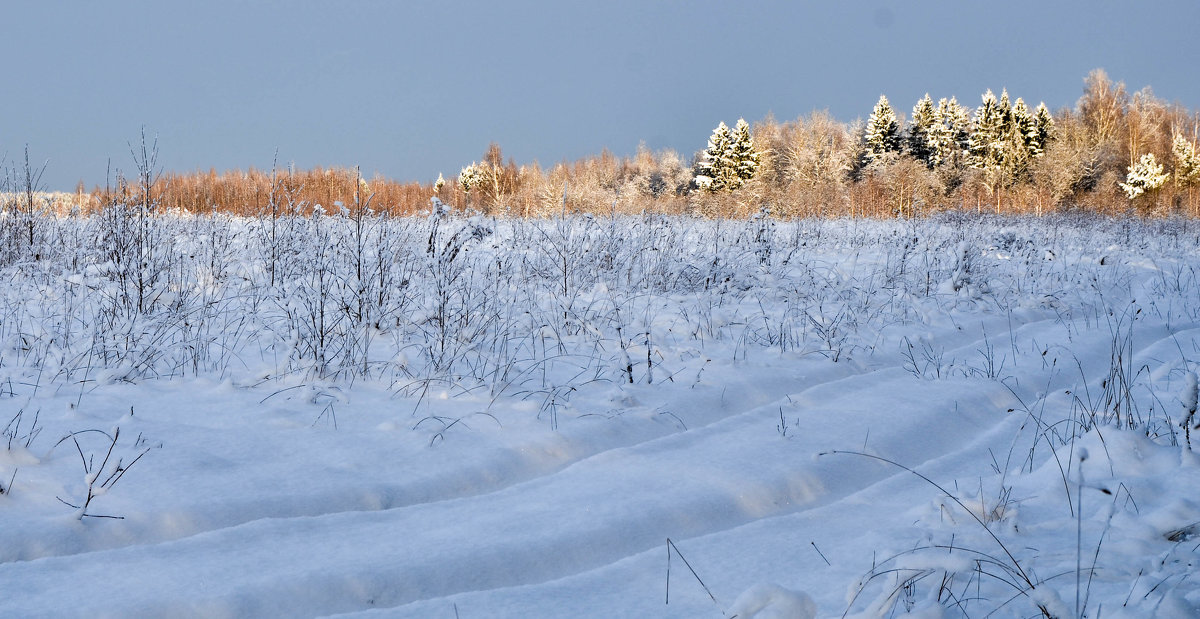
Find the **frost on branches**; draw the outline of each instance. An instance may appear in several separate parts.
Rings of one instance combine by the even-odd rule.
[[[1165,183],[1169,176],[1163,172],[1163,165],[1158,163],[1153,153],[1148,153],[1141,156],[1138,162],[1128,168],[1127,182],[1119,184],[1131,201],[1144,193],[1158,189]]]
[[[755,149],[749,126],[744,119],[739,119],[734,129],[730,130],[724,122],[720,123],[711,136],[694,178],[696,186],[701,189],[714,192],[721,190],[733,191],[742,187],[744,183],[755,175],[759,166],[759,155]]]

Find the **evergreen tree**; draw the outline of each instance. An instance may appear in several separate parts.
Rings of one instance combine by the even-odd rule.
[[[949,102],[943,97],[934,111],[934,118],[926,137],[926,141],[929,154],[928,162],[931,168],[936,168],[946,165],[955,160],[955,154],[958,149],[948,113]]]
[[[1174,171],[1175,181],[1178,186],[1189,187],[1200,183],[1200,158],[1197,154],[1195,145],[1180,134],[1176,134],[1173,139],[1172,148],[1174,159]]]
[[[864,142],[863,163],[868,166],[877,162],[887,154],[899,152],[901,148],[900,126],[897,118],[886,97],[882,94],[872,113],[868,119],[864,134]]]
[[[709,191],[716,191],[726,188],[729,164],[728,159],[731,150],[732,136],[728,126],[722,120],[710,136],[707,147],[703,154],[695,176],[696,186]]]
[[[487,183],[488,169],[474,162],[462,169],[458,178],[458,183],[461,189],[465,193],[469,193],[475,189],[483,186]]]
[[[755,149],[749,126],[744,119],[739,119],[733,132],[732,151],[731,158],[735,166],[734,173],[737,180],[737,186],[731,188],[740,188],[747,181],[753,178],[759,169],[760,161],[759,153]]]
[[[1031,157],[1032,152],[1038,145],[1038,135],[1034,116],[1025,103],[1022,98],[1018,98],[1012,109],[1012,135],[1015,142],[1018,142]]]
[[[1002,93],[997,103],[997,109],[999,113],[1000,121],[1000,135],[1004,136],[1009,135],[1013,128],[1013,109],[1006,89],[1002,89]]]
[[[1128,168],[1127,179],[1125,183],[1118,183],[1125,192],[1131,201],[1144,193],[1153,191],[1161,187],[1170,175],[1163,173],[1163,165],[1158,163],[1154,155],[1150,153],[1141,156],[1138,162]]]
[[[761,158],[755,149],[749,126],[744,119],[739,119],[734,129],[730,130],[724,122],[720,123],[711,136],[696,173],[695,182],[698,187],[713,192],[723,190],[732,191],[740,188],[757,173]]]
[[[933,120],[926,138],[929,155],[928,161],[931,168],[939,168],[947,166],[956,167],[961,166],[966,160],[970,144],[971,126],[969,111],[963,107],[953,97],[948,100],[944,98],[940,99],[936,108],[933,112]]]
[[[983,96],[981,104],[976,110],[969,139],[969,162],[971,166],[987,171],[999,168],[1004,146],[1004,121],[1001,109],[992,91],[988,90]]]
[[[1033,157],[1041,157],[1045,151],[1053,137],[1053,133],[1054,121],[1046,105],[1042,101],[1037,108],[1034,115],[1034,124],[1036,135],[1036,152]]]
[[[955,97],[951,97],[946,108],[945,117],[958,146],[960,158],[965,161],[970,145],[970,137],[972,128],[971,111],[968,107],[958,104]]]
[[[1037,142],[1037,131],[1034,117],[1023,100],[1018,98],[1011,111],[1003,164],[1013,178],[1022,179],[1026,176],[1029,170],[1029,162],[1040,153],[1040,146]]]
[[[924,163],[931,168],[935,167],[934,158],[934,147],[931,135],[937,132],[934,126],[937,122],[937,115],[930,96],[927,92],[924,97],[914,106],[909,124],[907,139],[907,151],[916,159]]]

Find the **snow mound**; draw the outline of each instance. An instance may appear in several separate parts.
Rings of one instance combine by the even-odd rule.
[[[817,611],[815,603],[807,593],[799,591],[793,591],[772,583],[763,583],[754,585],[741,594],[726,612],[727,616],[739,619],[812,619],[816,617]]]

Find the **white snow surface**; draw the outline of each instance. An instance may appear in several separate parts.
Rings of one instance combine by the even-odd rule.
[[[150,221],[156,243],[140,246],[142,282],[118,257],[131,233],[104,217],[37,221],[46,248],[35,258],[5,236],[0,347],[0,616],[25,617],[753,617],[1200,616],[1200,461],[1181,428],[1180,403],[1193,395],[1200,356],[1200,224],[1186,220],[1000,219],[949,216],[921,221],[716,222],[655,217],[512,221],[438,213],[424,220],[306,213],[278,221],[273,251],[266,220],[170,215]],[[354,250],[356,225],[368,242]]]

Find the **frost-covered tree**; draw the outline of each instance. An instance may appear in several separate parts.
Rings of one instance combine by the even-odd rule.
[[[1033,113],[1028,107],[1022,98],[1017,98],[1012,110],[1012,121],[1011,134],[1013,138],[1021,144],[1028,155],[1033,156],[1032,151],[1037,145],[1038,136],[1035,119]]]
[[[969,111],[958,103],[955,97],[948,99],[941,98],[934,113],[934,122],[927,137],[930,150],[930,163],[936,168],[948,165],[957,166],[964,161],[969,145],[971,124]]]
[[[1015,180],[1027,177],[1030,161],[1035,158],[1040,151],[1040,147],[1037,143],[1037,131],[1034,116],[1022,99],[1018,98],[1012,107],[1007,130],[1007,143],[1004,147],[1002,164]]]
[[[755,150],[749,126],[744,119],[739,119],[733,131],[722,121],[713,132],[704,151],[695,176],[695,184],[702,189],[714,192],[723,190],[732,191],[739,188],[757,172],[760,163],[759,155]]]
[[[1152,153],[1142,154],[1138,162],[1128,168],[1128,172],[1126,182],[1118,184],[1126,193],[1129,199],[1132,200],[1145,193],[1153,191],[1160,188],[1170,176],[1163,172],[1163,165],[1157,162],[1155,157]]]
[[[1034,113],[1034,126],[1036,134],[1036,153],[1033,155],[1040,158],[1044,153],[1050,142],[1053,138],[1054,122],[1051,114],[1044,102],[1040,102]]]
[[[1005,124],[1004,115],[993,92],[989,90],[983,95],[980,107],[976,109],[969,141],[969,162],[971,166],[986,171],[996,170],[1000,168],[1005,142]]]
[[[997,107],[1000,117],[1000,130],[1002,135],[1007,135],[1012,130],[1013,116],[1012,104],[1006,89],[1002,89],[1001,95],[997,102]]]
[[[916,159],[924,163],[931,168],[936,167],[933,158],[935,151],[932,135],[942,133],[935,126],[938,122],[937,114],[930,96],[927,92],[924,97],[914,106],[909,124],[906,142],[908,152]]]
[[[881,96],[868,120],[864,133],[863,163],[868,167],[886,158],[888,153],[898,153],[901,149],[901,140],[900,125],[896,115],[885,95]]]
[[[934,111],[934,120],[925,136],[928,153],[928,165],[932,168],[938,168],[952,160],[957,147],[950,125],[946,122],[944,111],[948,101],[944,98],[939,101],[938,107]]]
[[[739,181],[738,188],[757,174],[760,164],[760,155],[756,150],[748,123],[743,119],[739,119],[733,132],[732,153],[732,159],[735,165],[735,175]]]
[[[1195,144],[1187,139],[1182,135],[1177,133],[1173,138],[1172,145],[1172,152],[1174,160],[1174,175],[1176,184],[1181,187],[1189,187],[1200,183],[1200,158],[1197,154]]]
[[[486,166],[474,162],[462,169],[458,178],[458,183],[463,192],[469,193],[476,189],[483,187],[490,181],[490,169]]]
[[[726,124],[722,121],[714,130],[708,141],[707,148],[703,153],[695,177],[696,185],[702,189],[714,192],[726,188],[733,167],[729,158],[731,151],[732,135]]]
[[[971,119],[971,111],[968,107],[957,103],[955,96],[951,98],[942,114],[945,121],[950,128],[955,141],[964,159],[969,147],[972,124]]]

